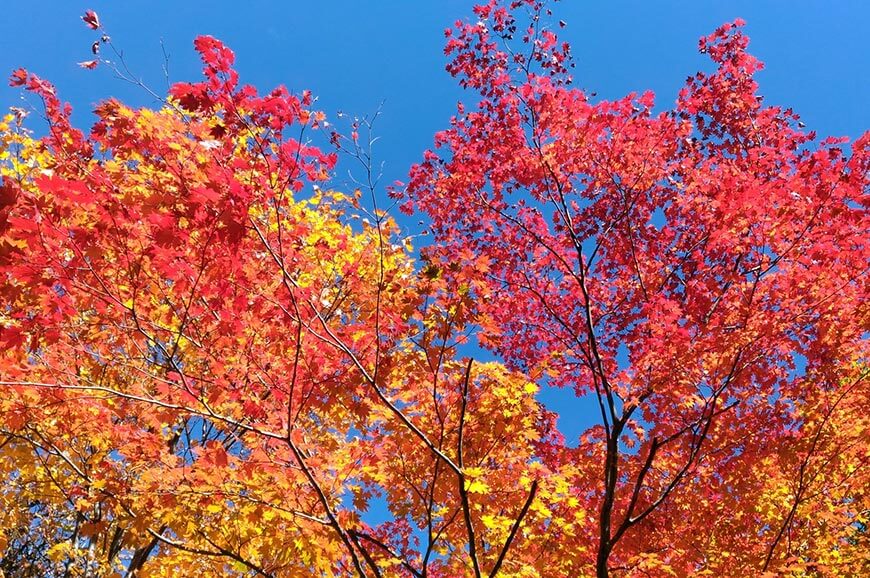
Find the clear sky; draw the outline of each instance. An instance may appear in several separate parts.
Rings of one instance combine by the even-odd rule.
[[[191,46],[195,36],[208,33],[221,39],[236,52],[241,80],[264,91],[282,83],[292,90],[310,89],[319,98],[318,107],[334,119],[337,111],[363,116],[374,112],[383,101],[382,115],[377,124],[377,162],[384,162],[384,184],[404,179],[409,167],[431,143],[433,133],[444,128],[463,93],[444,70],[443,30],[457,19],[472,18],[469,0],[250,0],[244,3],[225,0],[43,0],[36,5],[20,0],[6,0],[3,7],[4,28],[0,40],[0,76],[22,66],[55,83],[62,98],[74,104],[76,124],[86,125],[93,105],[110,95],[140,106],[154,103],[142,90],[113,79],[108,70],[83,71],[75,62],[88,60],[94,35],[79,19],[86,9],[95,9],[133,71],[159,93],[165,91],[161,39],[168,55],[170,80],[198,80],[200,63]],[[564,0],[553,4],[554,18],[568,23],[560,36],[573,44],[576,83],[603,98],[616,98],[632,91],[654,90],[661,107],[670,105],[686,77],[710,63],[697,49],[697,39],[721,24],[740,16],[747,21],[751,52],[767,64],[758,77],[766,102],[792,107],[817,134],[855,137],[870,127],[870,0],[606,1]],[[548,393],[545,400],[565,415],[576,411],[568,396]],[[20,104],[20,93],[4,84],[0,88],[0,109]],[[584,420],[567,419],[560,422],[568,437],[574,437]],[[334,186],[342,186],[344,175],[338,175]]]

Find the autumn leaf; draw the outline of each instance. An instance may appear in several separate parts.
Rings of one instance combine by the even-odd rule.
[[[23,86],[26,82],[28,75],[26,71],[22,68],[14,70],[10,77],[10,86],[15,87]]]
[[[81,18],[91,29],[95,30],[99,29],[101,25],[97,14],[92,10],[87,10]]]

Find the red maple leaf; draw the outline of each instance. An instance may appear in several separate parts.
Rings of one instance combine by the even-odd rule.
[[[0,211],[14,204],[18,196],[19,188],[14,180],[6,176],[5,175],[0,183]]]
[[[85,14],[81,18],[91,29],[96,30],[100,28],[100,24],[98,16],[93,10],[87,10]]]
[[[26,82],[27,78],[27,72],[24,68],[20,68],[12,72],[10,79],[10,86],[15,87],[23,86]]]

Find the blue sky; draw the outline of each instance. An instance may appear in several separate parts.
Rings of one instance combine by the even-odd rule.
[[[75,62],[91,59],[89,48],[95,36],[79,19],[86,9],[95,9],[133,71],[160,94],[165,88],[161,39],[168,55],[171,81],[198,79],[200,63],[191,46],[195,36],[208,33],[221,39],[235,51],[242,80],[266,91],[281,83],[294,91],[309,89],[319,97],[318,106],[334,119],[338,110],[354,115],[370,115],[383,103],[377,126],[376,162],[384,162],[384,184],[404,179],[409,167],[431,143],[433,133],[444,128],[463,93],[444,70],[443,30],[457,19],[471,18],[472,2],[460,0],[321,0],[317,2],[270,0],[191,2],[160,0],[43,0],[37,13],[32,4],[18,0],[4,3],[4,32],[0,39],[0,75],[22,66],[55,83],[62,98],[74,104],[76,124],[86,125],[93,105],[111,95],[142,106],[154,103],[142,90],[113,78],[108,70],[82,71]],[[870,127],[870,43],[865,39],[870,5],[866,0],[670,1],[653,2],[564,0],[553,5],[554,18],[568,22],[561,36],[572,43],[577,84],[605,98],[616,98],[632,91],[654,90],[660,107],[672,102],[686,77],[709,64],[697,50],[697,39],[738,16],[747,20],[752,52],[767,64],[758,78],[767,103],[791,106],[817,134],[855,137]],[[545,398],[555,408],[568,415],[577,410],[566,395],[550,394]],[[20,91],[0,86],[0,109],[20,104]],[[573,438],[584,419],[561,421],[565,433]],[[334,184],[341,187],[347,179],[339,173]]]

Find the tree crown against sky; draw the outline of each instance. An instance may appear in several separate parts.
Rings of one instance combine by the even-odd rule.
[[[415,259],[411,240],[383,209],[388,204],[373,180],[355,190],[332,190],[329,177],[341,155],[372,170],[366,119],[335,133],[309,92],[260,91],[240,82],[232,51],[211,36],[196,39],[204,67],[202,81],[175,83],[159,108],[135,108],[113,98],[98,104],[90,132],[75,128],[54,87],[31,72],[16,70],[11,80],[41,101],[49,130],[36,140],[21,109],[3,118],[0,205],[0,383],[0,442],[2,570],[9,576],[105,576],[240,575],[473,576],[856,575],[868,569],[868,488],[866,208],[870,137],[817,139],[791,110],[765,105],[754,77],[762,64],[748,53],[742,22],[724,24],[699,44],[715,66],[688,79],[673,108],[657,111],[651,92],[605,101],[573,86],[569,48],[558,37],[562,24],[546,4],[530,0],[480,5],[447,34],[448,69],[471,94],[402,186],[390,191],[403,210],[427,216],[433,233]],[[597,421],[575,442],[562,437],[536,396],[542,387],[559,387],[593,401]],[[94,32],[95,68],[110,43],[95,12],[82,18]],[[467,353],[470,338],[495,354]]]

